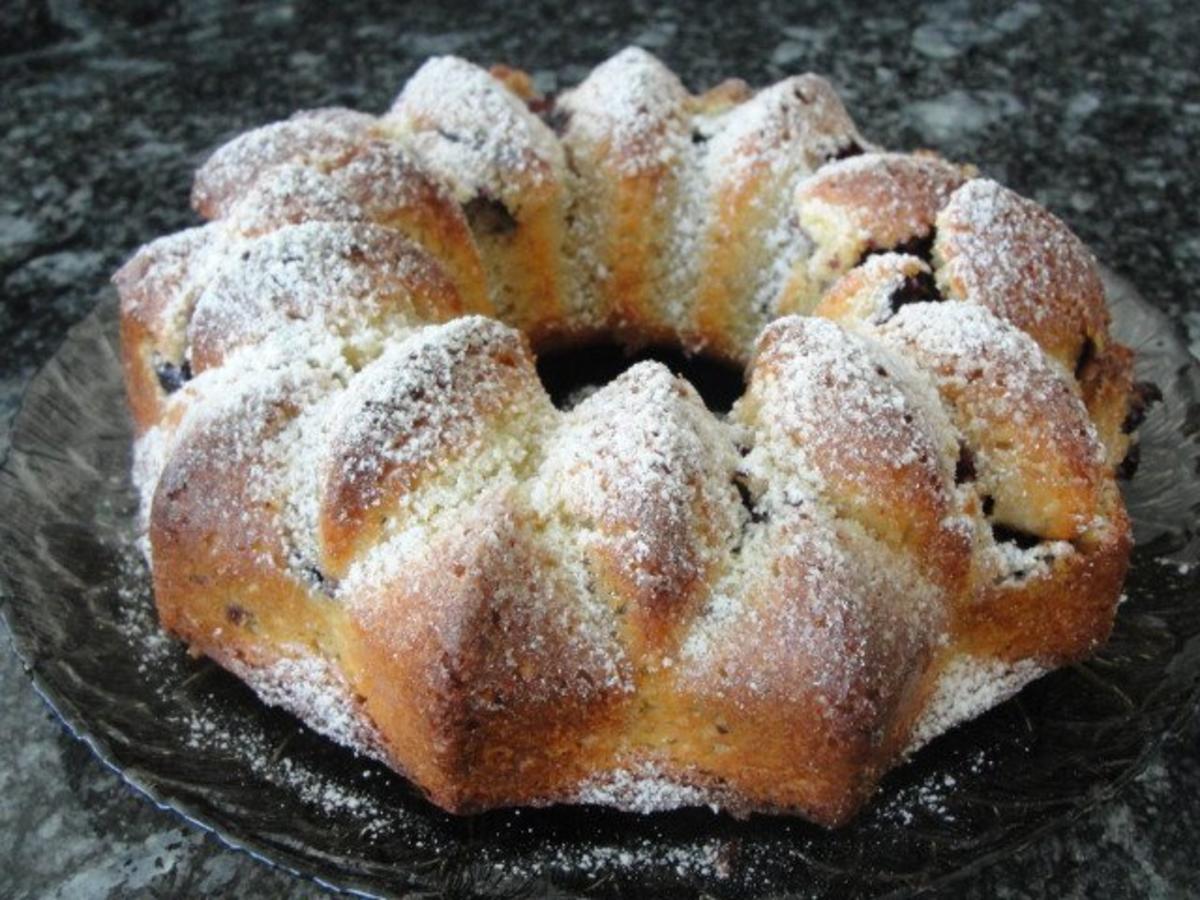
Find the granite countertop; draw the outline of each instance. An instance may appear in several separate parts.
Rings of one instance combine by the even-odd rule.
[[[1102,260],[1132,280],[1150,301],[1191,327],[1193,349],[1200,345],[1200,185],[1194,161],[1200,157],[1200,6],[1186,0],[1159,0],[1101,8],[1090,2],[995,4],[893,0],[873,10],[812,3],[715,4],[705,12],[682,11],[683,4],[578,2],[568,15],[547,3],[424,4],[386,12],[367,2],[266,4],[15,0],[0,10],[0,62],[5,98],[0,110],[0,456],[7,450],[9,422],[28,379],[106,288],[108,275],[141,241],[194,222],[187,206],[190,173],[208,149],[236,132],[305,107],[342,104],[380,111],[423,57],[450,52],[485,62],[505,60],[530,69],[543,89],[576,82],[593,64],[630,42],[658,53],[695,88],[735,73],[757,84],[803,69],[830,76],[868,137],[891,147],[935,146],[1051,206],[1087,240]],[[4,640],[0,649],[0,863],[0,895],[20,897],[231,896],[319,895],[322,890],[234,851],[131,791],[61,727],[34,693]],[[956,888],[957,897],[1063,896],[1164,897],[1190,895],[1200,872],[1200,728],[1194,724],[1156,753],[1145,773],[1114,799]]]

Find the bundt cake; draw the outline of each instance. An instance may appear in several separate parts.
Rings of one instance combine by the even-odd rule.
[[[1116,482],[1138,415],[1131,351],[1110,339],[1103,287],[1088,249],[1050,212],[966,167],[927,153],[885,153],[863,139],[826,80],[806,74],[755,92],[734,80],[695,96],[651,54],[627,48],[560,95],[541,95],[524,72],[441,56],[423,64],[382,117],[335,108],[304,112],[233,138],[198,169],[191,200],[207,223],[148,243],[118,272],[124,364],[137,438],[134,468],[161,624],[329,737],[387,762],[447,811],[582,802],[642,811],[690,805],[799,814],[831,827],[849,820],[886,772],[931,738],[999,702],[1042,673],[1088,654],[1108,636],[1130,553],[1130,527]],[[746,389],[727,414],[710,411],[693,385],[651,358],[556,405],[539,377],[538,358],[566,360],[601,341],[633,353],[663,346],[740,368]]]

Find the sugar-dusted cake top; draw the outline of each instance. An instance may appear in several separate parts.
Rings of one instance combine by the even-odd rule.
[[[864,139],[827,80],[806,73],[756,91],[735,80],[696,94],[650,53],[632,47],[598,66],[579,86],[545,97],[524,72],[439,56],[421,67],[382,116],[322,109],[250,131],[219,148],[197,173],[192,202],[209,224],[149,243],[119,272],[124,362],[138,437],[136,470],[163,625],[316,727],[397,767],[442,807],[462,812],[516,804],[593,801],[636,811],[707,802],[736,811],[788,811],[838,825],[865,803],[882,774],[935,735],[1001,700],[1044,671],[1087,655],[1110,629],[1131,542],[1115,472],[1130,447],[1131,353],[1110,338],[1102,288],[1092,256],[1057,217],[966,167],[928,153],[884,153]],[[717,414],[663,353],[555,405],[543,381],[550,352],[561,361],[600,340],[642,356],[662,347],[736,367],[746,387],[730,412]]]

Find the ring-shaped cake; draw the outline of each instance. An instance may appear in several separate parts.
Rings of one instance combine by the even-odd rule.
[[[1144,392],[1132,383],[1132,352],[1110,339],[1104,294],[1092,255],[1060,221],[1036,203],[933,153],[884,153],[862,138],[827,81],[803,74],[756,92],[734,80],[695,96],[650,53],[628,48],[560,96],[541,96],[525,73],[444,56],[426,62],[383,116],[322,108],[245,133],[218,149],[196,174],[192,203],[209,223],[148,243],[117,273],[125,371],[138,438],[134,463],[158,608],[163,626],[329,737],[393,765],[448,811],[579,801],[641,811],[707,803],[733,812],[786,811],[837,826],[864,804],[882,775],[931,738],[999,702],[1042,673],[1089,654],[1109,633],[1132,545],[1117,479],[1130,468]],[[741,368],[746,389],[726,416],[709,411],[694,386],[657,361],[638,362],[610,382],[555,406],[538,375],[537,355],[565,359],[600,340],[633,352],[664,346]]]

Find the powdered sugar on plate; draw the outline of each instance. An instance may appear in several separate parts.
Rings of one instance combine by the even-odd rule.
[[[330,662],[299,647],[283,647],[280,652],[288,654],[271,663],[255,666],[231,660],[228,667],[252,689],[268,705],[280,707],[294,714],[316,731],[340,744],[366,756],[382,757],[381,740],[362,716],[356,714],[356,704],[351,689],[340,672]]]
[[[194,695],[166,717],[165,725],[186,734],[179,752],[229,757],[234,768],[242,767],[267,783],[293,794],[321,815],[354,818],[365,840],[379,839],[401,824],[395,813],[371,795],[371,789],[360,784],[375,775],[367,764],[345,768],[356,773],[355,777],[330,777],[272,740],[255,719],[239,715],[221,691],[203,690],[215,668],[210,662],[189,663],[181,645],[161,629],[154,611],[148,575],[140,550],[131,539],[121,548],[115,586],[118,600],[114,623],[148,688],[160,702],[173,702],[182,692]],[[344,702],[333,687],[327,663],[299,654],[269,666],[239,674],[267,703],[293,709],[303,706],[309,722],[322,723],[321,732],[347,746],[370,748],[368,737],[361,734],[361,726],[349,720]]]
[[[709,806],[716,812],[717,802],[711,791],[687,784],[665,775],[655,765],[645,764],[631,768],[618,769],[599,774],[580,787],[574,802],[604,805],[642,814],[695,806]]]

